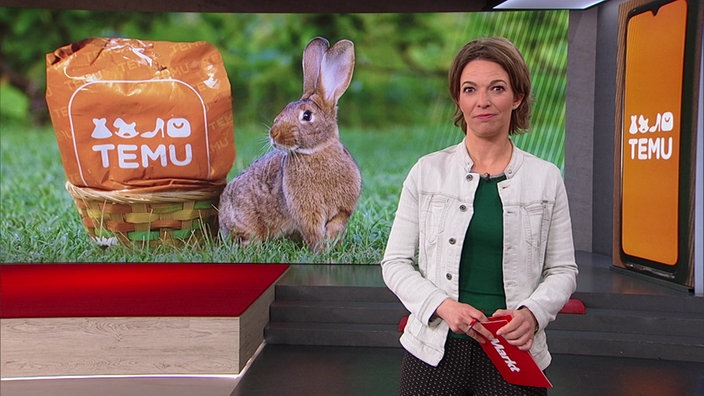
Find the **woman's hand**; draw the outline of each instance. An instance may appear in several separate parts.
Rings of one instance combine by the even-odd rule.
[[[522,350],[529,350],[533,344],[534,336],[537,326],[537,321],[531,311],[526,307],[522,307],[517,310],[498,310],[491,316],[499,316],[510,315],[512,319],[497,331],[497,335],[503,336],[509,343],[516,346]]]
[[[494,338],[492,334],[478,322],[488,320],[482,311],[476,309],[470,305],[458,302],[448,298],[442,302],[436,310],[436,315],[443,319],[449,326],[452,331],[458,334],[466,334],[481,343],[485,342],[485,337],[490,340]]]

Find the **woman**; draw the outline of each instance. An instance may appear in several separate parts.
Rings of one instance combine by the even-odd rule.
[[[456,56],[449,72],[449,89],[456,105],[454,121],[466,135],[461,143],[423,157],[412,168],[405,181],[381,266],[385,282],[411,313],[400,341],[406,350],[401,369],[400,394],[488,394],[515,395],[546,394],[546,389],[515,386],[505,382],[478,344],[494,337],[480,324],[490,316],[511,315],[512,320],[496,333],[520,349],[529,351],[543,371],[550,363],[544,330],[575,290],[577,275],[567,197],[560,171],[555,165],[522,151],[513,144],[509,136],[528,130],[531,104],[530,74],[521,54],[511,42],[502,38],[486,38],[468,42]]]

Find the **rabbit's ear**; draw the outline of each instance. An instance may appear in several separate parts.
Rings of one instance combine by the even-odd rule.
[[[317,37],[311,40],[304,50],[302,63],[303,67],[303,97],[307,97],[314,93],[316,90],[320,73],[320,66],[325,53],[329,47],[329,41],[321,37]]]
[[[334,107],[339,99],[348,87],[351,81],[355,62],[354,45],[350,40],[341,40],[334,45],[324,53],[320,69],[320,76],[318,84],[318,93],[325,101],[328,106]]]

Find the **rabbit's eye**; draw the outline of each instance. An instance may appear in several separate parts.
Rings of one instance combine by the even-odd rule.
[[[301,120],[304,121],[308,122],[312,121],[313,117],[312,111],[306,110],[301,113]]]

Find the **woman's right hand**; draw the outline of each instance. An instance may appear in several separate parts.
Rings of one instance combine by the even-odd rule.
[[[477,341],[481,343],[494,338],[491,332],[482,326],[480,322],[488,320],[484,313],[468,304],[457,302],[450,298],[446,298],[438,307],[435,312],[437,316],[443,319],[454,333],[461,334],[466,334]]]

